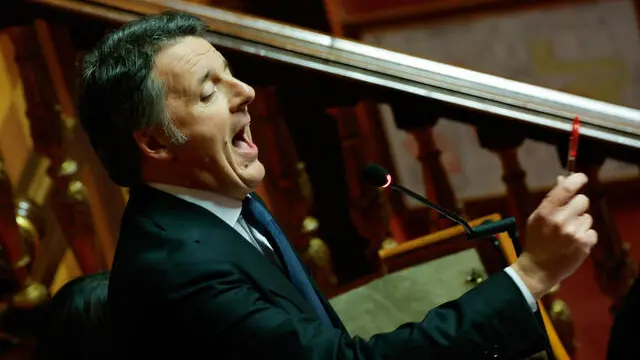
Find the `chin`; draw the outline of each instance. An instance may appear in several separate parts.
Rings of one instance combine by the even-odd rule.
[[[253,191],[259,186],[263,179],[265,175],[265,169],[258,159],[256,160],[246,168],[239,168],[238,175],[245,185]]]

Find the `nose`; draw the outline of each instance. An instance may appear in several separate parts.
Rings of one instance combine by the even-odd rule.
[[[252,87],[245,83],[239,80],[235,79],[232,83],[232,95],[230,101],[230,111],[232,112],[245,111],[247,106],[254,100],[255,96],[255,91]]]

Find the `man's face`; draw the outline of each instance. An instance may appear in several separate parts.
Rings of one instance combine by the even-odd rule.
[[[226,61],[221,54],[204,39],[196,37],[187,37],[160,50],[155,60],[154,75],[166,84],[166,108],[176,128],[188,138],[183,144],[168,144],[168,150],[177,166],[192,172],[198,184],[191,184],[192,187],[203,187],[236,198],[242,198],[257,187],[264,176],[265,169],[258,159],[258,148],[252,141],[250,129],[250,117],[247,107],[254,100],[255,92],[251,87],[233,77]]]

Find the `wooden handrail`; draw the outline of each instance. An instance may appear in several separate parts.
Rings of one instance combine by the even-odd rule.
[[[603,102],[489,75],[395,52],[251,16],[183,1],[169,0],[143,0],[133,1],[111,0],[28,0],[33,4],[121,23],[145,15],[168,10],[186,12],[196,15],[206,21],[210,27],[208,39],[216,46],[271,59],[280,62],[329,74],[386,89],[437,101],[445,105],[460,107],[503,118],[562,131],[570,131],[572,118],[580,114],[583,123],[582,135],[603,141],[634,148],[640,148],[640,110]]]

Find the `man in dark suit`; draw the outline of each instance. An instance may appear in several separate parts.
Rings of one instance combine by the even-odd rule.
[[[625,296],[619,308],[617,309],[612,327],[610,332],[607,353],[607,360],[633,360],[640,359],[640,346],[639,342],[640,336],[640,328],[638,325],[640,321],[640,279],[636,279],[630,290]]]
[[[125,212],[110,281],[109,302],[119,357],[188,358],[197,354],[220,359],[430,359],[514,358],[529,355],[526,350],[542,342],[542,330],[535,318],[536,300],[580,265],[598,239],[587,211],[588,198],[576,194],[587,180],[583,173],[562,178],[530,219],[527,230],[528,248],[514,265],[497,274],[457,300],[430,311],[423,320],[366,340],[350,336],[325,298],[318,291],[273,218],[253,191],[264,177],[264,169],[258,158],[258,149],[252,141],[247,107],[254,97],[253,89],[233,76],[223,56],[201,37],[206,26],[196,18],[182,14],[165,14],[143,18],[112,33],[85,57],[80,94],[80,120],[110,177],[119,185],[131,187],[130,199]]]

